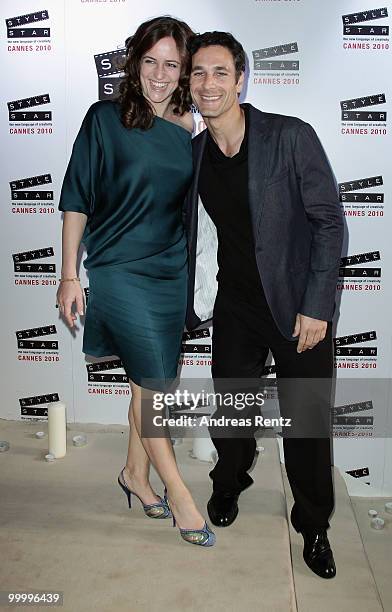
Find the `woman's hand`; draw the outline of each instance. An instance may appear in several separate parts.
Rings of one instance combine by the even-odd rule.
[[[74,327],[77,316],[72,312],[72,308],[74,301],[76,304],[76,309],[80,317],[84,314],[84,298],[82,289],[79,281],[64,281],[60,283],[57,293],[57,302],[59,306],[60,312],[64,317],[68,325],[72,328]]]

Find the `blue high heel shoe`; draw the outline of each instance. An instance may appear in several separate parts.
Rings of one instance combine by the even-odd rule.
[[[205,522],[203,528],[199,529],[185,529],[179,528],[180,534],[181,536],[186,542],[207,547],[210,547],[214,545],[216,541],[216,537],[214,532],[208,526],[207,522]],[[176,519],[172,513],[173,527],[177,526],[176,525]],[[166,494],[164,499],[167,499]]]
[[[120,486],[128,498],[128,504],[131,509],[131,496],[133,495],[137,497],[142,504],[144,512],[148,517],[153,518],[160,519],[169,518],[173,516],[168,505],[166,496],[167,492],[165,486],[164,498],[158,496],[161,501],[155,503],[149,504],[145,504],[137,494],[129,489],[125,483],[123,472],[124,468],[120,473],[118,478],[118,482]]]

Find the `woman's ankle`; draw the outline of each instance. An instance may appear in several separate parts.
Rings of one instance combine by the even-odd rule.
[[[141,470],[134,466],[130,466],[126,465],[124,469],[124,475],[129,479],[138,482],[138,483],[148,485],[149,483],[149,478],[148,473],[144,472],[146,471]]]

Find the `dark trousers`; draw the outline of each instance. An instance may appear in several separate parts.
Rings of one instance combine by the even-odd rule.
[[[223,381],[218,379],[260,379],[270,349],[276,365],[276,376],[278,380],[295,379],[294,388],[299,388],[299,393],[279,393],[280,416],[288,418],[310,413],[315,422],[327,423],[328,434],[321,437],[283,437],[285,465],[294,500],[292,515],[298,527],[309,529],[317,527],[329,528],[329,518],[334,506],[334,496],[331,465],[331,440],[330,431],[331,395],[333,367],[332,326],[329,321],[326,337],[312,349],[297,354],[297,341],[286,340],[279,331],[273,319],[264,297],[251,302],[230,291],[219,288],[214,308],[212,347],[212,375],[216,392],[221,390]],[[239,493],[253,481],[248,472],[254,460],[256,445],[255,437],[247,431],[242,438],[238,427],[231,437],[214,436],[214,428],[210,427],[211,438],[218,453],[218,460],[210,475],[213,481],[213,489]],[[320,398],[308,400],[302,386],[296,383],[297,379],[326,379]],[[214,416],[229,412],[224,408],[219,408]],[[293,416],[293,407],[297,413]]]

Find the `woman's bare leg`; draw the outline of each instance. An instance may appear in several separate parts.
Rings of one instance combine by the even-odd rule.
[[[134,490],[133,485],[137,481],[138,493],[145,504],[156,503],[159,499],[152,489],[149,482],[150,465],[150,461],[142,443],[133,417],[132,403],[140,400],[132,395],[128,413],[129,429],[129,439],[127,459],[123,475],[126,485],[132,490]]]
[[[139,434],[139,440],[143,446],[146,454],[167,488],[170,505],[179,527],[186,529],[201,529],[204,525],[205,520],[196,507],[190,492],[184,483],[179,472],[170,437],[158,438],[141,438],[141,387],[130,381],[132,396],[131,408],[133,421]],[[139,470],[131,476],[132,489],[148,503],[142,495],[145,489],[146,461],[141,452],[137,455],[141,458],[142,477]]]

